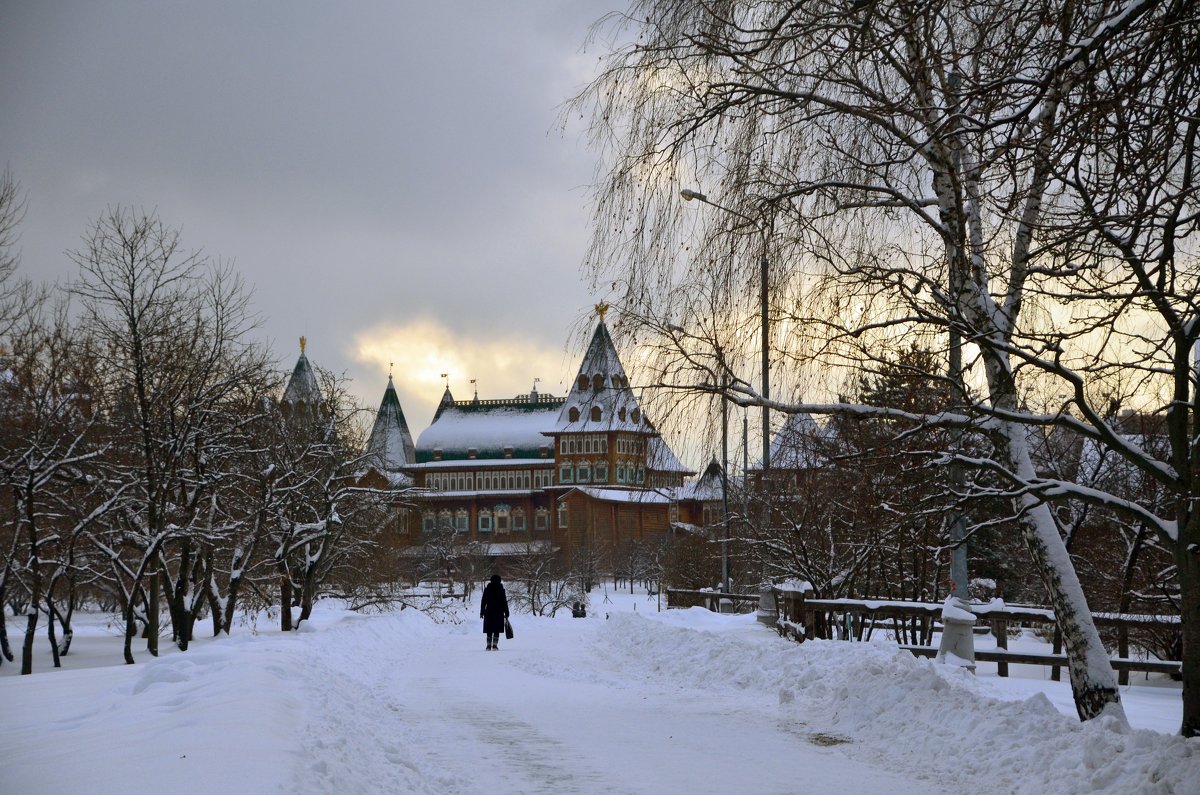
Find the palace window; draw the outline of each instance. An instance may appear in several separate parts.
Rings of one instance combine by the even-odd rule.
[[[596,463],[593,469],[592,478],[593,482],[600,483],[605,483],[608,481],[607,462],[601,461]]]
[[[578,422],[580,414],[579,409],[575,407],[571,407],[568,412],[568,416],[569,422]]]
[[[638,408],[634,408],[631,413],[631,418],[632,422],[636,424],[640,422],[640,411]]]
[[[595,422],[599,422],[602,418],[602,412],[599,406],[594,406],[591,410],[591,420]]]
[[[636,471],[636,483],[641,484],[645,482],[645,471],[643,467],[638,467]]]
[[[549,510],[545,508],[538,508],[535,513],[534,522],[534,529],[538,531],[545,531],[549,529]]]
[[[578,388],[581,390],[587,389],[589,385],[589,380],[587,376],[583,374],[580,374],[578,380]]]
[[[624,422],[626,418],[626,411],[625,407],[621,407],[618,411],[618,415],[620,422]]]
[[[483,533],[488,533],[492,531],[493,525],[493,520],[491,512],[487,508],[480,511],[477,524],[478,532]]]
[[[460,509],[455,513],[454,524],[455,531],[464,533],[468,531],[469,527],[469,515],[467,510],[463,509]]]
[[[564,463],[560,469],[559,478],[560,483],[565,484],[574,482],[573,473],[573,469],[570,463]]]
[[[593,376],[592,383],[592,387],[594,391],[598,392],[602,390],[604,386],[604,378],[601,374],[597,374]]]
[[[497,533],[508,533],[510,529],[510,519],[511,507],[504,504],[496,505],[495,512],[495,528]]]
[[[568,528],[568,510],[566,505],[560,503],[558,509],[558,525],[560,529]]]
[[[526,532],[526,515],[523,508],[515,508],[512,513],[512,530],[515,532]]]
[[[618,460],[616,467],[616,483],[625,483],[626,479],[626,468],[623,460]]]
[[[431,511],[427,511],[422,514],[422,530],[426,533],[433,533],[436,528],[436,515]]]
[[[438,525],[439,529],[447,529],[453,527],[451,511],[447,509],[444,509],[438,512]]]
[[[585,461],[580,461],[576,469],[576,482],[581,483],[586,483],[590,481],[591,475],[590,463]]]

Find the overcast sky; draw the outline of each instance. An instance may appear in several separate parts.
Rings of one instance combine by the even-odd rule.
[[[393,361],[396,386],[413,434],[428,426],[447,371],[455,397],[469,397],[473,378],[483,398],[526,393],[537,376],[542,390],[564,395],[586,341],[571,336],[596,301],[580,268],[588,233],[588,192],[594,161],[579,125],[559,132],[559,106],[590,79],[600,50],[582,50],[590,23],[624,2],[535,1],[491,2],[50,2],[0,2],[0,157],[27,192],[28,208],[21,232],[22,269],[37,279],[66,281],[75,271],[66,254],[108,205],[156,210],[163,222],[182,229],[184,245],[229,260],[255,288],[255,302],[281,367],[291,368],[305,334],[310,361],[354,377],[353,392],[376,407]]]

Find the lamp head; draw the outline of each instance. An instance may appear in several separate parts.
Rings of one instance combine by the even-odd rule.
[[[681,197],[686,201],[690,201],[694,199],[702,201],[707,201],[707,197],[700,192],[689,189],[683,189],[680,193]]]

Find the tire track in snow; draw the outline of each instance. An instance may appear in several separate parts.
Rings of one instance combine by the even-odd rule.
[[[479,774],[477,790],[481,792],[558,793],[586,793],[606,790],[616,791],[600,772],[589,767],[585,759],[558,740],[512,714],[504,707],[480,694],[446,686],[443,679],[423,678],[412,683],[426,698],[443,705],[440,714],[427,714],[422,717],[428,731],[431,720],[442,724],[438,731],[450,736],[462,736],[464,730],[470,731],[476,744],[485,749],[485,757],[475,761]],[[444,764],[462,764],[454,753],[454,759],[443,757]]]

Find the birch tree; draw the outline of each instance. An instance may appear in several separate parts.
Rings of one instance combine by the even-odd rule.
[[[611,284],[632,316],[655,316],[660,329],[682,328],[657,364],[661,385],[682,389],[724,382],[711,374],[743,361],[759,342],[744,269],[764,255],[770,263],[773,360],[799,372],[817,363],[824,375],[872,366],[878,350],[901,336],[945,353],[949,380],[964,398],[935,416],[829,401],[837,392],[813,377],[807,402],[768,401],[754,389],[751,372],[732,372],[730,397],[746,406],[767,403],[777,410],[887,416],[946,426],[971,426],[990,437],[996,453],[986,459],[958,458],[1005,480],[1007,497],[1064,635],[1075,702],[1082,719],[1121,709],[1115,679],[1047,499],[1064,495],[1067,486],[1040,482],[1030,454],[1027,426],[1085,418],[1092,435],[1109,444],[1121,444],[1092,409],[1096,372],[1069,368],[1094,324],[1062,314],[1044,285],[1061,285],[1066,269],[1047,269],[1060,220],[1077,208],[1062,174],[1062,154],[1080,134],[1071,114],[1115,102],[1123,89],[1102,80],[1093,65],[1112,54],[1154,48],[1161,39],[1161,74],[1186,74],[1197,62],[1182,52],[1197,15],[1191,4],[1142,2],[815,3],[646,1],[608,22],[638,38],[607,56],[606,69],[571,107],[591,117],[594,141],[607,158],[596,193],[595,233],[589,257],[597,283]],[[1024,409],[1020,391],[1033,370],[1068,380],[1074,387],[1058,411],[1037,417]],[[725,289],[719,321],[692,304],[696,284]],[[1186,663],[1184,734],[1197,732],[1195,662]],[[684,209],[678,191],[694,186],[713,196],[721,208]],[[1190,360],[1175,356],[1163,378],[1183,383],[1183,398],[1192,395]],[[719,333],[720,349],[689,347],[705,322]],[[1099,185],[1113,188],[1112,169],[1098,169]],[[964,380],[977,384],[980,400],[965,399]],[[1169,536],[1177,518],[1153,517]],[[1185,117],[1187,105],[1154,106]],[[1131,513],[1146,513],[1129,501],[1113,500]],[[1115,368],[1123,357],[1110,345]]]

